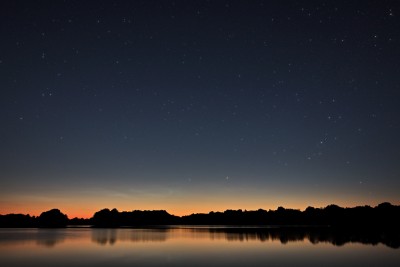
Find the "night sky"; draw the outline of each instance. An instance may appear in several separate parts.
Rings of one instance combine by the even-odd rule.
[[[35,215],[52,208],[58,208],[72,217],[88,217],[101,208],[116,208],[120,210],[149,209],[164,209],[175,215],[231,209],[275,209],[279,206],[302,209],[308,206],[322,207],[334,203],[342,206],[375,205],[385,201],[400,205],[400,5],[398,1],[86,1],[7,1],[0,3],[0,214],[21,213]]]

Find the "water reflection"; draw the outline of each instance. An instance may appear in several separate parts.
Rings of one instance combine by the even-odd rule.
[[[65,242],[69,235],[67,235],[65,229],[41,229],[31,228],[23,229],[25,228],[15,229],[9,229],[5,228],[0,230],[0,245],[3,243],[14,244],[18,244],[29,243],[33,242],[40,246],[48,247],[50,248],[56,246],[57,244]]]
[[[374,245],[383,244],[391,248],[397,249],[400,248],[400,232],[388,233],[383,231],[378,232],[334,230],[327,228],[264,228],[222,227],[174,227],[143,229],[90,229],[86,228],[62,229],[0,229],[0,245],[5,243],[10,244],[35,243],[39,246],[50,248],[57,246],[57,245],[73,239],[90,240],[95,243],[101,245],[114,245],[119,242],[133,242],[137,243],[150,242],[163,242],[171,240],[184,239],[189,239],[194,241],[205,240],[211,241],[216,240],[224,240],[230,242],[272,242],[277,241],[284,245],[294,242],[308,242],[312,244],[327,243],[337,246],[341,246],[351,243],[356,243],[368,245]]]
[[[258,240],[262,242],[271,241],[279,241],[283,244],[308,240],[313,244],[317,244],[321,242],[328,243],[338,246],[342,246],[348,243],[361,243],[367,245],[377,245],[380,243],[392,248],[400,248],[400,233],[394,233],[377,232],[365,231],[335,230],[328,228],[255,228],[243,229],[239,228],[213,229],[212,228],[207,230],[212,234],[217,233],[224,233],[227,241],[239,241]]]
[[[42,229],[38,229],[38,232],[36,236],[36,241],[37,245],[51,248],[58,244],[62,243],[65,241],[66,237],[65,232],[60,229],[54,229],[54,231],[47,231]]]
[[[390,266],[397,267],[400,260],[399,250],[393,248],[399,248],[399,237],[395,235],[374,234],[366,235],[354,232],[336,232],[329,229],[284,228],[194,227],[184,227],[183,226],[153,229],[106,229],[76,228],[54,229],[0,229],[0,252],[1,266],[23,267],[27,266],[54,267],[63,267],[94,266],[98,267],[165,266],[178,267],[183,266],[216,267],[227,266],[232,267],[251,266],[255,267],[270,266],[305,266],[309,267],[326,266],[349,266],[353,267],[376,266]]]
[[[301,242],[308,241],[313,244],[324,243],[329,243],[338,246],[342,246],[348,243],[359,243],[367,245],[374,245],[383,244],[389,247],[398,249],[400,246],[400,237],[399,233],[393,233],[389,234],[382,232],[363,232],[338,230],[334,230],[327,228],[248,228],[216,227],[178,227],[176,228],[138,229],[94,229],[91,231],[92,237],[92,241],[102,245],[108,244],[112,245],[119,241],[142,242],[162,242],[170,239],[183,238],[189,238],[195,240],[202,238],[212,240],[219,240],[223,239],[230,242],[260,241],[261,242],[278,241],[282,244],[287,244],[291,242]]]
[[[167,240],[167,233],[173,230],[169,229],[114,229],[94,229],[91,231],[92,237],[91,235],[91,240],[101,245],[114,245],[118,241],[144,242],[161,242]]]

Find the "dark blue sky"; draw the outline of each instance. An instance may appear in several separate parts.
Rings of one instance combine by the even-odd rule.
[[[400,123],[400,7],[397,1],[142,1],[1,1],[0,6],[0,148],[0,213],[16,212],[33,213],[57,206],[69,214],[86,216],[103,207],[129,209],[165,209],[176,214],[233,208],[275,208],[279,205],[297,208],[335,203],[347,206],[366,204],[373,205],[383,201],[400,204]]]

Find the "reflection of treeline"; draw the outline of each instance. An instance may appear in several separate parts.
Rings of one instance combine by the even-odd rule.
[[[186,227],[182,228],[178,227],[151,229],[146,229],[127,231],[113,228],[109,229],[96,229],[92,231],[92,241],[102,245],[108,244],[112,245],[119,241],[142,242],[159,242],[166,241],[170,238],[174,238],[175,231],[191,234],[200,232],[201,234],[208,233],[211,239],[223,239],[234,242],[257,241],[264,242],[273,241],[277,241],[283,244],[294,242],[301,242],[307,240],[313,244],[324,243],[329,243],[338,246],[342,246],[348,243],[360,243],[368,245],[374,245],[383,244],[392,248],[400,248],[400,234],[395,232],[389,235],[380,230],[350,229],[339,229],[328,227],[282,227],[264,228],[258,227],[254,228],[244,227],[221,227],[199,228],[195,227],[191,228]]]
[[[162,242],[167,240],[167,234],[169,230],[168,228],[148,229],[142,229],[138,230],[134,229],[125,229],[121,230],[114,228],[98,228],[91,231],[92,237],[92,241],[102,245],[106,245],[108,244],[112,245],[119,241],[142,242]]]
[[[397,231],[392,231],[388,232],[383,229],[366,229],[321,227],[277,227],[275,228],[248,228],[244,229],[238,228],[222,228],[224,229],[215,228],[207,229],[212,234],[217,234],[224,233],[227,240],[232,241],[237,241],[258,240],[263,242],[266,241],[279,241],[283,244],[299,241],[308,240],[314,244],[322,243],[323,242],[330,243],[336,246],[341,246],[347,243],[359,243],[371,245],[376,245],[380,243],[393,248],[400,248],[400,233]]]
[[[96,212],[92,218],[88,219],[69,219],[66,215],[55,209],[43,213],[38,217],[19,214],[0,215],[0,227],[64,227],[68,225],[91,225],[97,227],[113,227],[130,226],[183,224],[190,225],[272,225],[325,226],[329,226],[343,228],[397,228],[400,223],[400,206],[391,205],[390,203],[382,203],[375,207],[366,206],[362,206],[350,208],[344,208],[334,205],[330,205],[324,208],[317,208],[309,207],[303,211],[292,209],[287,209],[280,207],[276,210],[266,210],[260,209],[255,211],[227,210],[224,212],[211,212],[207,214],[194,214],[180,217],[172,215],[165,211],[140,211],[120,212],[115,209],[104,209]]]

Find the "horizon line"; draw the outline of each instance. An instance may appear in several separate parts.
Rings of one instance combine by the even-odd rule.
[[[80,217],[74,216],[76,217],[69,218],[67,213],[62,212],[59,208],[52,208],[48,210],[42,211],[41,213],[52,210],[58,210],[64,214],[67,215],[68,219],[91,219],[95,213],[103,210],[107,210],[107,209],[111,211],[115,209],[119,212],[147,211],[153,212],[156,211],[164,211],[171,215],[178,217],[183,217],[198,214],[208,214],[212,212],[215,213],[222,213],[226,211],[239,211],[246,212],[263,210],[266,211],[276,211],[280,208],[287,210],[294,210],[304,212],[307,208],[322,209],[326,208],[330,206],[335,206],[346,209],[347,208],[368,207],[375,208],[383,204],[389,204],[393,206],[399,206],[393,203],[386,201],[380,203],[375,206],[367,205],[358,205],[350,207],[348,206],[343,207],[333,203],[327,205],[323,207],[308,206],[302,210],[297,208],[286,208],[282,206],[278,206],[275,210],[271,209],[265,209],[261,208],[248,210],[246,209],[226,209],[223,211],[218,211],[220,210],[214,211],[212,210],[204,213],[200,212],[194,212],[190,214],[182,215],[176,215],[169,212],[165,209],[152,209],[154,210],[147,209],[141,210],[137,209],[131,210],[119,210],[116,208],[103,208],[96,211],[89,217]],[[31,215],[28,213],[9,213],[5,214],[0,214],[0,216],[11,215],[28,215],[32,217],[38,217],[41,215]]]

